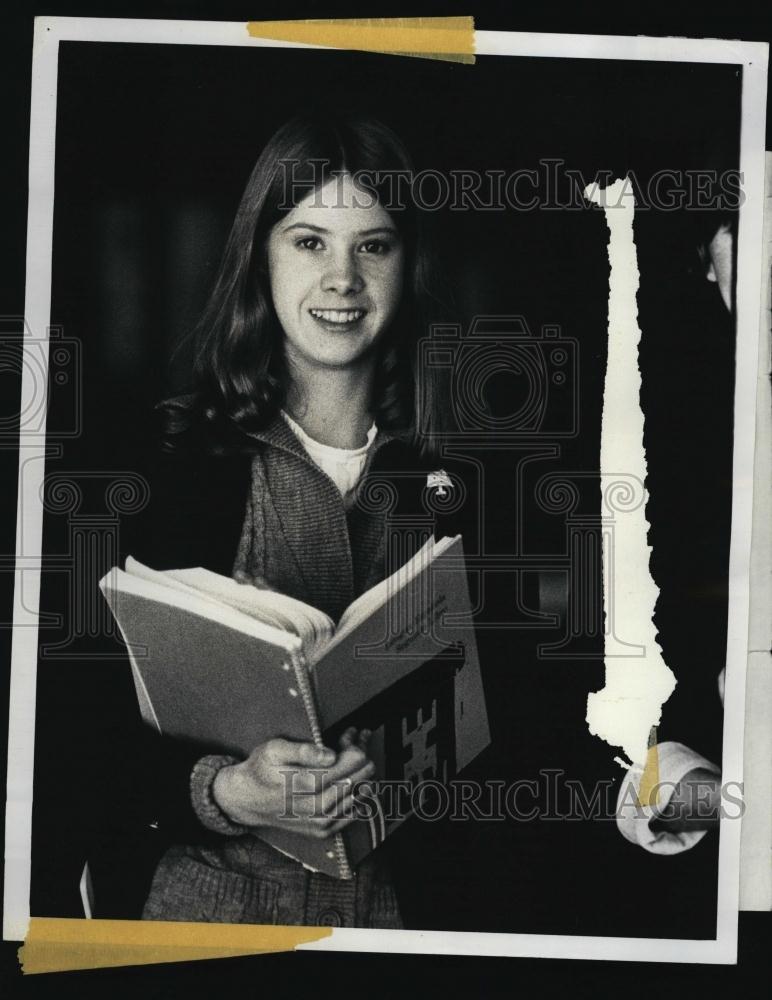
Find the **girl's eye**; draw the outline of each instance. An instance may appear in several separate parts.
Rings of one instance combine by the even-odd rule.
[[[296,241],[296,246],[303,249],[313,250],[317,250],[322,247],[322,243],[318,236],[307,236]]]
[[[361,250],[366,253],[382,255],[388,253],[391,248],[390,244],[382,240],[370,240],[361,245]]]

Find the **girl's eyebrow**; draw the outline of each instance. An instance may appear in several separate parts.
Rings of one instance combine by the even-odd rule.
[[[324,234],[328,234],[329,230],[309,223],[298,222],[285,227],[283,231],[288,232],[297,229],[305,229]]]
[[[381,226],[365,230],[359,231],[355,234],[358,237],[372,236],[378,234],[386,234],[397,237],[399,232],[394,228],[389,226]],[[296,222],[284,228],[283,232],[289,232],[293,230],[300,229],[309,230],[321,234],[328,235],[330,231],[322,227],[310,223],[300,222]]]
[[[367,236],[379,234],[387,234],[396,237],[399,235],[397,230],[393,227],[389,226],[381,226],[361,231],[357,234],[360,236]]]

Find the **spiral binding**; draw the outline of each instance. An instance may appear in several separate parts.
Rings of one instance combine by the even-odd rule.
[[[292,652],[291,660],[296,680],[298,691],[302,699],[310,726],[313,741],[319,748],[324,746],[313,692],[310,680],[307,663],[302,650]],[[341,879],[353,879],[353,873],[347,856],[345,843],[342,833],[338,832],[334,835],[333,843]]]

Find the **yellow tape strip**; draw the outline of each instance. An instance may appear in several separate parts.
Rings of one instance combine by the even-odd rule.
[[[475,63],[474,21],[472,16],[448,17],[378,18],[247,22],[247,32],[252,37],[390,54],[417,56],[471,64]]]
[[[138,921],[32,918],[26,940],[18,952],[24,974],[30,974],[93,968],[199,960],[294,950],[297,945],[319,940],[333,933],[330,927],[301,927]]]
[[[643,806],[657,806],[659,797],[659,776],[657,734],[656,728],[652,727],[649,738],[649,743],[646,763],[641,778],[638,794],[638,803]]]

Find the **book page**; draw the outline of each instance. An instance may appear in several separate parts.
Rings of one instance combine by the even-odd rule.
[[[269,588],[260,588],[231,579],[203,568],[198,568],[164,571],[168,577],[191,587],[202,593],[258,619],[299,636],[306,651],[311,653],[319,646],[329,640],[334,631],[334,624],[328,615],[306,603],[290,596]]]
[[[446,537],[438,541],[431,537],[412,558],[392,575],[379,583],[356,599],[342,615],[335,633],[330,642],[322,647],[317,654],[317,658],[345,638],[378,608],[384,605],[394,594],[405,586],[449,548],[456,538]]]
[[[125,570],[132,575],[193,594],[239,611],[256,620],[299,637],[306,652],[315,650],[319,644],[326,642],[333,632],[333,624],[327,615],[303,602],[272,590],[252,587],[200,567],[190,569],[155,571],[128,556]]]
[[[142,576],[123,571],[115,567],[100,580],[99,586],[105,596],[109,590],[115,595],[116,602],[119,607],[121,593],[144,597],[162,604],[174,606],[227,626],[237,631],[249,634],[289,650],[297,649],[301,646],[298,637],[254,618],[226,605],[202,595],[195,590],[176,580],[171,586],[161,573],[142,567]]]

